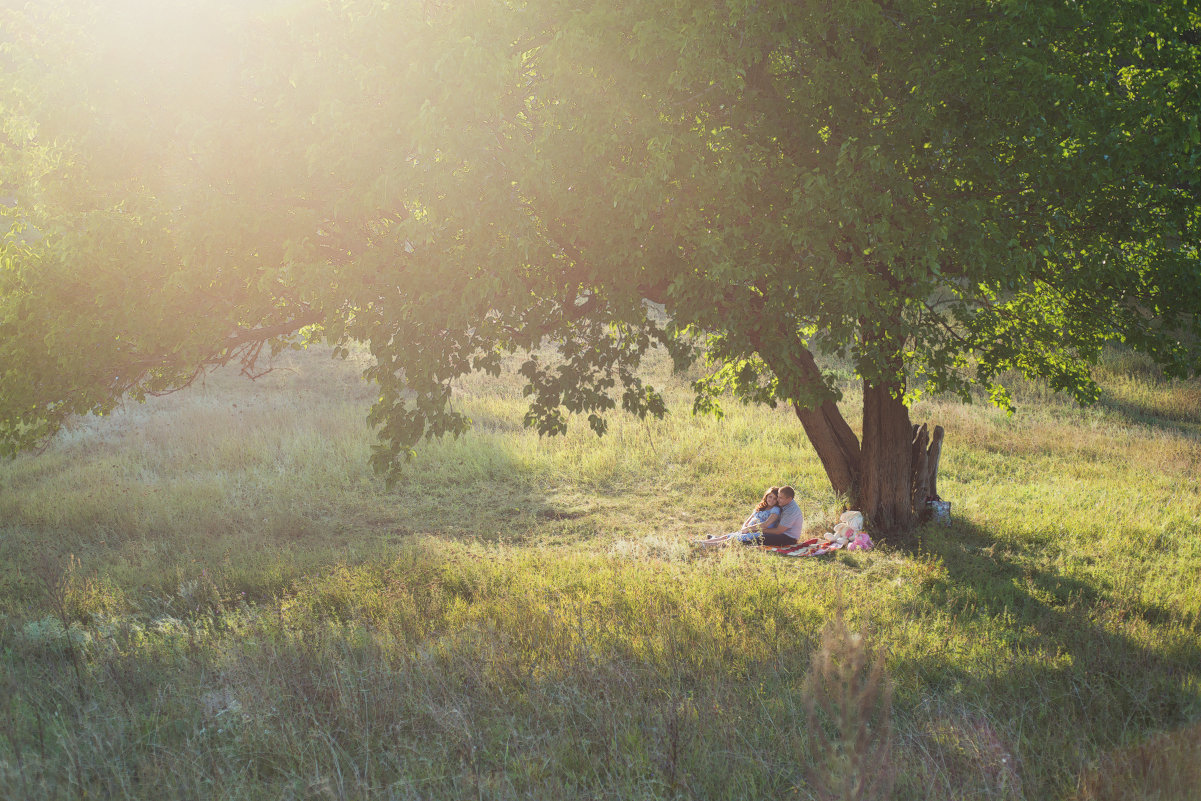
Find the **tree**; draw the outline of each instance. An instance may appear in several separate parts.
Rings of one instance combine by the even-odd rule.
[[[6,239],[0,276],[0,438],[11,451],[46,437],[70,414],[108,409],[122,395],[175,388],[206,363],[241,358],[249,372],[262,345],[299,330],[337,344],[366,341],[376,361],[366,372],[382,389],[370,421],[380,429],[375,467],[394,472],[422,437],[461,433],[470,423],[449,406],[454,379],[472,370],[499,371],[502,355],[556,342],[561,359],[551,364],[531,354],[521,367],[531,401],[526,423],[553,435],[577,412],[600,434],[610,409],[662,415],[663,401],[635,372],[641,356],[659,342],[683,365],[703,351],[713,370],[697,386],[697,411],[716,411],[721,394],[793,407],[837,491],[866,512],[878,531],[907,529],[920,509],[909,404],[923,393],[987,391],[997,404],[1009,404],[998,377],[1014,369],[1087,402],[1098,396],[1089,371],[1103,343],[1117,340],[1150,353],[1173,377],[1197,373],[1201,276],[1198,266],[1199,14],[1187,0],[1171,2],[755,2],[597,4],[566,0],[434,3],[364,1],[312,5],[303,16],[269,4],[185,5],[192,17],[127,1],[115,11],[75,2],[8,12],[0,170],[8,217],[27,234]],[[841,416],[837,386],[820,363],[832,354],[851,359],[864,388],[862,436]]]

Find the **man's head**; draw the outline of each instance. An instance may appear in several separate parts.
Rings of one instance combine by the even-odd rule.
[[[778,503],[782,506],[792,502],[795,496],[795,491],[791,486],[787,485],[780,488],[778,492]]]

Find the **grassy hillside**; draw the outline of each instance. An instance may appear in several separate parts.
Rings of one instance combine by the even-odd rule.
[[[698,554],[687,540],[735,527],[767,484],[791,483],[814,531],[835,520],[838,506],[792,412],[728,405],[724,420],[691,417],[686,379],[652,364],[652,382],[667,389],[673,413],[661,422],[616,417],[602,440],[578,423],[567,437],[545,440],[524,430],[518,385],[476,378],[457,387],[476,428],[462,439],[424,446],[400,486],[388,491],[367,467],[373,437],[362,422],[372,396],[354,364],[311,353],[281,356],[281,370],[253,383],[231,374],[101,419],[83,420],[44,451],[0,466],[0,797],[11,798],[989,798],[1187,798],[1201,774],[1201,383],[1166,383],[1142,362],[1115,352],[1102,368],[1103,402],[1083,411],[1033,385],[1014,382],[1018,414],[942,401],[918,403],[912,417],[947,427],[939,491],[953,503],[953,526],[924,528],[917,545],[797,561],[731,549]]]

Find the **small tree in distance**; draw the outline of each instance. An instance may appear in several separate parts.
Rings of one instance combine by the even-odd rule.
[[[976,385],[1007,406],[999,375],[1013,369],[1088,403],[1098,396],[1088,368],[1105,342],[1119,341],[1150,354],[1173,377],[1197,373],[1201,271],[1198,266],[1199,16],[1189,3],[777,2],[595,4],[563,0],[493,3],[345,2],[286,13],[269,4],[180,4],[194,18],[129,2],[117,22],[85,24],[96,7],[66,1],[8,13],[1,179],[10,219],[39,233],[5,239],[0,282],[0,434],[10,451],[44,438],[69,414],[108,409],[121,396],[178,387],[206,363],[242,357],[249,370],[264,343],[300,329],[334,343],[367,342],[381,396],[370,417],[381,435],[373,464],[393,476],[422,437],[461,433],[470,423],[450,406],[452,380],[472,370],[499,371],[503,354],[524,351],[530,426],[554,435],[578,412],[601,434],[609,410],[662,415],[663,399],[635,373],[642,355],[659,342],[683,365],[703,352],[713,369],[696,386],[696,411],[714,411],[726,391],[748,402],[791,405],[837,490],[883,533],[909,528],[921,506],[909,405],[924,392],[970,395]],[[860,436],[839,410],[840,392],[822,359],[849,358],[864,389]],[[122,46],[133,22],[153,31],[152,45]],[[549,340],[563,357],[552,364],[531,355]]]

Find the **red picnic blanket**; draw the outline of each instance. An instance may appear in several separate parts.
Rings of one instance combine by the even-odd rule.
[[[818,556],[831,553],[843,546],[815,538],[794,545],[780,546],[759,546],[761,550],[769,551],[781,556],[796,557]]]

